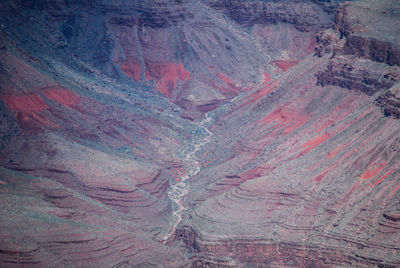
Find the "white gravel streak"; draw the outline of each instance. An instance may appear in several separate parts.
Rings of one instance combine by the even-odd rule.
[[[189,151],[186,156],[184,162],[184,166],[186,167],[187,173],[181,177],[179,182],[172,184],[168,192],[168,196],[171,201],[178,206],[173,209],[172,215],[175,221],[169,233],[165,235],[162,240],[165,244],[171,237],[175,232],[177,227],[182,220],[182,216],[186,209],[183,203],[184,197],[188,194],[189,190],[189,183],[186,181],[200,172],[201,165],[196,154],[203,146],[210,142],[210,138],[213,134],[209,129],[205,127],[205,124],[212,120],[207,112],[204,119],[196,124],[203,129],[206,133],[205,137],[197,141],[193,145],[193,150]]]

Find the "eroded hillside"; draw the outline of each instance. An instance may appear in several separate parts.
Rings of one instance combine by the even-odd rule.
[[[400,7],[397,1],[275,1],[162,0],[142,1],[2,1],[0,5],[0,205],[0,267],[134,267],[138,266],[191,267],[293,267],[369,266],[396,267],[400,265],[400,153],[399,37]]]

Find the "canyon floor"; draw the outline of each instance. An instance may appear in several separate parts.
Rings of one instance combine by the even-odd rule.
[[[3,0],[0,6],[0,267],[378,267],[385,268],[400,267],[400,3],[396,0],[327,1],[323,0],[211,0],[87,1],[47,0],[37,1]]]

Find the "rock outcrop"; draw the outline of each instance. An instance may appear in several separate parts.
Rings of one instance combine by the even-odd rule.
[[[340,32],[341,36],[347,38],[343,49],[343,53],[365,58],[378,62],[385,63],[389,65],[400,65],[400,51],[399,40],[400,27],[398,24],[398,12],[400,5],[394,1],[370,1],[366,2],[353,2],[345,3],[341,8],[337,16],[336,29]]]
[[[400,80],[400,33],[400,29],[398,25],[398,13],[400,6],[396,3],[388,1],[375,2],[371,1],[365,2],[346,2],[338,11],[334,28],[319,33],[317,37],[318,44],[315,49],[315,55],[321,57],[325,55],[332,55],[327,70],[317,73],[318,85],[322,86],[333,85],[345,88],[358,90],[371,96],[377,93],[381,96],[377,102],[383,106],[387,105],[385,114],[396,114],[393,104],[394,94],[387,91]]]
[[[377,103],[381,106],[383,110],[385,115],[389,116],[393,116],[397,118],[400,118],[400,87],[398,83],[397,85],[393,86],[390,90],[382,95],[377,99]]]
[[[276,243],[270,240],[242,239],[219,240],[218,242],[203,240],[197,236],[194,230],[186,229],[177,230],[177,239],[184,241],[188,247],[192,246],[192,237],[196,235],[195,245],[192,255],[192,267],[240,267],[266,265],[273,267],[277,266],[310,267],[352,266],[356,264],[361,267],[367,267],[372,265],[380,267],[397,267],[398,262],[392,263],[383,263],[379,258],[375,258],[368,255],[359,255],[355,256],[344,247],[325,247],[321,244],[317,244],[310,246],[287,242],[282,242]],[[359,245],[359,247],[364,247],[364,245]],[[398,251],[397,247],[394,252]]]
[[[315,1],[311,2],[307,1],[248,1],[230,0],[226,1],[214,0],[208,0],[207,4],[216,9],[225,13],[236,22],[247,27],[257,24],[263,25],[267,24],[288,23],[293,25],[299,30],[303,32],[318,29],[328,28],[332,23],[331,17],[338,6],[337,4],[329,3],[322,3],[319,1]]]
[[[358,90],[368,95],[373,95],[377,92],[391,88],[394,84],[400,80],[400,68],[396,66],[389,66],[385,64],[380,64],[370,60],[357,58],[356,56],[336,56],[330,61],[326,70],[317,74],[318,79],[317,84],[322,86],[329,85],[339,86],[353,90]]]

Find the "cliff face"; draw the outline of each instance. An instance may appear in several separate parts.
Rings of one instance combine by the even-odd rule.
[[[385,63],[391,65],[400,65],[400,55],[399,38],[400,28],[397,22],[398,18],[397,10],[399,9],[399,4],[394,2],[388,1],[375,2],[371,1],[364,3],[345,3],[337,15],[336,28],[342,36],[346,38],[346,42],[342,53],[349,54],[373,60],[373,61]]]
[[[382,95],[377,99],[377,103],[381,106],[386,116],[393,116],[397,118],[400,118],[400,91],[398,83],[397,85],[393,86],[390,90]]]
[[[396,45],[391,43],[364,37],[350,35],[346,39],[345,47],[343,52],[346,54],[354,55],[365,58],[370,59],[377,62],[385,63],[392,66],[395,65],[400,65],[400,49]]]
[[[336,15],[336,21],[334,29],[322,32],[317,36],[318,44],[315,49],[315,55],[322,56],[328,54],[333,55],[327,69],[317,74],[318,82],[319,85],[335,85],[345,88],[358,90],[368,95],[373,95],[377,93],[384,96],[379,98],[379,102],[387,112],[385,114],[397,114],[393,110],[395,106],[391,106],[386,109],[385,104],[389,105],[390,101],[384,101],[391,93],[386,93],[391,87],[399,81],[400,63],[399,37],[400,30],[397,23],[398,17],[396,11],[400,8],[397,3],[393,3],[386,1],[378,3],[371,1],[367,2],[353,2],[346,3],[341,7]]]
[[[265,25],[263,24],[271,25],[269,24],[285,23],[292,24],[297,29],[303,32],[318,29],[331,27],[332,21],[331,17],[338,6],[337,4],[329,3],[322,3],[318,1],[262,1],[243,1],[233,0],[225,1],[213,0],[207,2],[208,5],[222,11],[239,24],[248,27],[256,24]]]
[[[365,255],[359,255],[355,256],[342,247],[333,248],[320,245],[306,246],[299,244],[287,242],[274,243],[273,241],[265,240],[247,239],[229,240],[221,240],[216,243],[202,240],[199,237],[195,242],[196,248],[193,252],[193,262],[192,267],[240,267],[264,265],[273,266],[314,267],[351,266],[357,263],[357,266],[367,267],[372,265],[390,267],[397,267],[388,264],[384,265],[379,259]],[[184,241],[188,247],[192,246],[192,238],[195,232],[192,230],[182,229],[177,231],[177,238]],[[359,247],[365,247],[360,244]]]
[[[75,16],[80,13],[85,13],[90,12],[106,14],[114,14],[116,22],[135,24],[139,24],[147,27],[158,28],[171,26],[183,21],[188,18],[192,17],[191,13],[185,8],[184,1],[148,1],[144,2],[140,1],[114,1],[112,2],[99,0],[93,1],[84,1],[74,2],[61,0],[55,1],[45,1],[38,2],[16,1],[13,4],[15,8],[20,8],[26,10],[44,11],[49,15],[59,20],[61,20]]]
[[[318,80],[317,84],[322,86],[329,85],[339,86],[353,90],[358,90],[368,95],[373,95],[378,92],[387,90],[393,86],[396,82],[400,80],[400,68],[396,67],[390,67],[385,64],[379,64],[368,60],[362,59],[352,56],[335,56],[329,63],[326,71],[322,72],[317,75]]]

